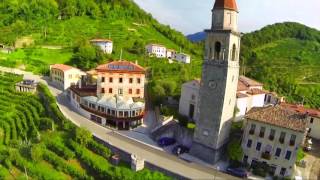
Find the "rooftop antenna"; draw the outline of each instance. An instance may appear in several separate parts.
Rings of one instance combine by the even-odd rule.
[[[122,61],[123,49],[121,49],[120,56],[120,61]]]

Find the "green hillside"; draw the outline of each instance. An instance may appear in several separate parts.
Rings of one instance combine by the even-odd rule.
[[[278,92],[281,95],[286,96],[289,101],[299,103],[303,102],[312,107],[320,107],[320,32],[316,30],[297,23],[282,23],[268,26],[258,31],[244,35],[242,43],[242,53],[241,58],[245,65],[241,71],[252,77],[265,83],[267,89]]]
[[[171,95],[175,96],[180,94],[180,86],[182,82],[200,76],[200,70],[202,55],[202,46],[197,45],[190,42],[185,38],[183,34],[172,29],[168,26],[162,25],[142,10],[131,0],[72,0],[68,1],[54,0],[3,0],[0,4],[0,44],[13,45],[17,39],[25,37],[30,37],[36,42],[34,46],[29,47],[18,50],[9,55],[0,53],[0,65],[23,68],[27,70],[42,74],[46,74],[50,63],[64,63],[77,66],[82,69],[87,70],[107,61],[120,58],[121,48],[123,51],[122,59],[126,59],[132,61],[138,60],[140,65],[148,67],[148,72],[150,85],[158,85],[157,87],[150,86],[150,90],[160,92],[160,96]],[[150,58],[145,55],[145,45],[149,43],[158,43],[177,50],[180,50],[191,55],[192,61],[192,65],[186,65],[178,63],[170,64],[165,60]],[[110,38],[114,41],[114,51],[112,55],[95,57],[98,52],[94,53],[94,50],[90,49],[87,41],[93,38]],[[80,45],[86,48],[82,52],[76,52]],[[47,48],[50,47],[62,47],[63,50]],[[168,89],[167,81],[170,85]]]
[[[152,172],[146,169],[137,173],[133,172],[128,164],[122,163],[118,166],[113,166],[109,161],[111,155],[111,151],[103,145],[98,143],[92,138],[91,133],[84,129],[75,127],[71,122],[64,117],[57,107],[55,99],[50,93],[46,86],[42,85],[38,86],[39,94],[20,93],[15,91],[15,83],[20,81],[22,77],[10,74],[1,74],[0,79],[0,179],[102,179],[170,179],[162,174],[157,172]]]

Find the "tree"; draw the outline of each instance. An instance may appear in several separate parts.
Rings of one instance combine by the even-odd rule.
[[[76,128],[75,133],[75,137],[76,141],[82,145],[83,146],[87,146],[88,142],[92,139],[92,136],[91,131],[90,133],[87,129],[83,128]]]
[[[74,54],[71,59],[71,63],[79,68],[86,70],[90,70],[92,68],[97,66],[101,62],[103,58],[103,54],[102,50],[98,47],[97,46],[93,46],[88,42],[85,40],[80,40],[74,48]]]
[[[230,141],[227,147],[227,151],[229,159],[232,161],[236,161],[240,162],[242,159],[243,155],[243,151],[241,145],[241,141],[237,139],[234,139]]]

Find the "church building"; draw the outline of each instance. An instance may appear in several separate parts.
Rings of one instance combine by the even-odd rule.
[[[207,162],[213,164],[218,161],[221,157],[228,140],[232,121],[236,103],[237,86],[239,77],[239,62],[240,40],[241,36],[238,30],[238,9],[235,0],[216,0],[212,12],[212,28],[206,31],[205,54],[202,71],[202,76],[200,88],[199,114],[199,120],[196,124],[196,128],[190,153],[194,156]]]

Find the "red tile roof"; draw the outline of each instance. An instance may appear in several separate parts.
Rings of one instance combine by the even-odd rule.
[[[267,91],[261,90],[262,89],[253,88],[249,90],[248,89],[247,94],[253,95],[266,94],[267,94]]]
[[[237,4],[236,5],[236,0],[216,0],[214,5],[214,9],[227,9],[231,10],[238,11]]]
[[[57,69],[65,72],[66,71],[73,69],[75,68],[73,67],[68,65],[60,64],[53,64],[55,65],[51,65],[50,68],[53,69]]]
[[[308,115],[309,116],[316,117],[320,118],[320,110],[308,108],[305,108],[305,107],[301,105],[291,104],[285,103],[281,103],[281,106],[288,109],[295,111],[299,113]]]
[[[120,73],[134,73],[143,74],[145,73],[145,69],[139,65],[136,64],[128,61],[114,61],[106,64],[100,65],[96,68],[97,73],[98,72],[103,72]]]
[[[236,97],[237,95],[237,98],[243,98],[250,97],[248,95],[241,93],[237,93]]]
[[[247,114],[246,117],[247,119],[256,121],[272,125],[289,129],[296,131],[305,132],[306,128],[306,116],[278,105],[277,106],[261,107],[255,107],[250,110]]]
[[[249,87],[250,86],[263,86],[263,84],[254,80],[244,76],[240,76],[239,78],[239,82],[240,81],[244,84]]]
[[[90,42],[112,42],[112,40],[108,39],[94,39],[90,40]]]

